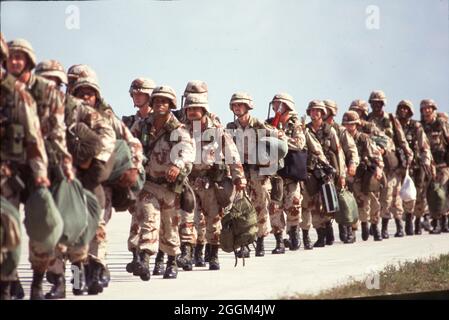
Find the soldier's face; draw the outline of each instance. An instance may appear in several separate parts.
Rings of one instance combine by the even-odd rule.
[[[422,116],[427,119],[431,118],[433,116],[434,110],[432,106],[426,106],[421,109]]]
[[[26,54],[24,52],[20,51],[11,51],[9,57],[7,61],[7,68],[8,72],[15,76],[19,76],[25,69],[26,68],[28,59]]]
[[[75,91],[74,96],[85,101],[89,106],[94,107],[95,107],[97,99],[96,92],[93,88],[89,87],[80,87]]]
[[[380,101],[373,101],[369,104],[371,104],[371,107],[374,112],[378,112],[382,111],[383,105],[384,107],[384,102]]]
[[[312,121],[321,119],[323,114],[321,113],[323,112],[319,109],[318,109],[315,108],[310,110],[310,117],[312,120]]]
[[[398,109],[398,117],[402,119],[407,119],[412,116],[411,115],[408,107],[406,106],[401,105]]]
[[[140,107],[147,105],[149,101],[149,97],[148,94],[141,92],[133,92],[132,95],[133,102],[135,106]]]
[[[192,121],[199,120],[203,117],[203,108],[199,107],[191,107],[186,110],[186,112],[188,120]]]
[[[242,103],[236,103],[232,104],[232,109],[234,114],[238,117],[242,116],[248,112],[248,108],[246,104]]]
[[[356,131],[357,127],[357,125],[355,124],[345,124],[344,126],[348,131],[351,135],[352,134]]]
[[[158,96],[153,99],[153,111],[158,114],[163,115],[167,114],[170,108],[170,100],[167,98]]]
[[[58,77],[52,76],[45,76],[43,77],[53,82],[56,86],[56,87],[61,88],[62,86],[62,82]]]

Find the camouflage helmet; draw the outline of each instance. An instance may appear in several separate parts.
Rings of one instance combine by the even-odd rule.
[[[169,99],[171,104],[170,108],[172,109],[176,109],[177,104],[176,100],[176,96],[175,92],[171,87],[166,85],[162,85],[155,88],[154,88],[152,93],[150,97],[149,104],[152,108],[153,99],[156,97],[163,97]]]
[[[437,106],[436,102],[432,99],[425,99],[421,101],[420,106],[420,108],[421,112],[423,108],[430,106],[435,110],[437,110]]]
[[[152,79],[140,77],[135,79],[134,79],[131,84],[129,90],[130,95],[132,96],[132,93],[138,92],[147,93],[150,97],[153,91],[153,90],[156,86],[155,82]]]
[[[291,111],[295,111],[295,103],[292,96],[290,94],[286,93],[278,93],[277,95],[276,93],[271,102],[272,103],[278,101],[284,103],[290,110]]]
[[[8,47],[10,52],[13,51],[20,51],[25,53],[28,57],[28,59],[31,65],[31,69],[33,69],[36,65],[36,61],[37,61],[35,53],[31,43],[24,39],[19,38],[8,42]]]
[[[3,35],[4,34],[0,32],[0,61],[2,61],[6,60],[9,56],[9,51],[8,46],[5,39]]]
[[[186,109],[196,107],[200,107],[202,108],[207,112],[205,113],[209,112],[209,108],[208,103],[207,96],[203,94],[198,94],[192,93],[187,95],[184,102],[183,109]]]
[[[251,96],[248,93],[244,92],[237,92],[232,95],[229,105],[232,112],[232,104],[238,103],[242,103],[247,105],[248,109],[251,110],[254,108],[253,100]]]
[[[398,103],[396,113],[397,115],[399,111],[399,109],[401,106],[405,106],[408,107],[409,113],[410,113],[410,117],[414,115],[414,111],[413,104],[411,101],[407,100],[402,100]]]
[[[208,92],[208,87],[206,83],[206,82],[199,80],[193,80],[188,82],[184,91],[184,97],[192,93],[199,94],[207,94]]]
[[[342,119],[342,123],[343,125],[350,124],[360,124],[360,118],[357,112],[355,111],[349,111],[345,112]]]
[[[323,102],[327,110],[329,116],[335,116],[337,115],[338,107],[336,102],[332,100],[326,99],[327,100],[323,100]]]
[[[88,87],[93,88],[96,92],[97,93],[97,97],[101,97],[100,93],[100,89],[97,78],[93,77],[79,77],[81,78],[76,79],[72,87],[72,92],[74,92],[78,89],[82,87]]]
[[[382,101],[385,105],[386,103],[386,96],[384,92],[380,90],[376,90],[372,92],[371,93],[369,99],[369,103],[373,102],[374,101]]]
[[[44,60],[37,65],[35,70],[35,74],[39,75],[44,77],[49,76],[57,77],[62,83],[67,84],[68,80],[67,81],[67,76],[63,67],[58,61],[54,60]]]
[[[369,107],[367,102],[363,100],[359,99],[355,99],[357,100],[353,100],[350,105],[349,110],[356,111],[360,110],[361,111],[363,112],[365,116],[367,116],[369,112]]]
[[[310,115],[310,111],[313,109],[318,109],[322,111],[323,113],[323,117],[327,115],[327,110],[325,104],[320,100],[312,100],[308,105],[308,107],[306,111],[307,115],[311,116]]]
[[[73,81],[81,77],[86,78],[94,78],[98,79],[96,72],[89,66],[85,64],[75,64],[68,68],[67,74],[69,81]]]

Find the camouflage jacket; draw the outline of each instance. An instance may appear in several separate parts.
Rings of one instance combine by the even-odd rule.
[[[415,152],[414,159],[414,166],[418,167],[421,166],[430,166],[432,162],[432,156],[429,139],[428,139],[420,122],[415,120],[410,119],[404,124],[403,122],[402,126],[405,136],[411,150]]]
[[[72,159],[71,155],[68,151],[66,141],[65,111],[64,94],[57,88],[53,82],[39,76],[32,74],[30,79],[26,85],[30,93],[36,101],[38,115],[44,140],[47,142],[46,147],[50,163],[56,161],[63,166],[64,171],[71,170],[72,164]],[[55,159],[50,159],[50,154],[54,155]]]
[[[440,166],[448,166],[449,160],[449,123],[445,121],[440,118],[436,118],[434,121],[427,123],[425,121],[421,121],[424,131],[426,134],[430,144],[431,153],[436,164]]]
[[[197,130],[197,128],[190,122],[186,123],[186,127],[195,142],[197,156],[193,166],[191,176],[197,176],[209,170],[217,170],[219,166],[216,165],[226,164],[226,167],[229,168],[230,173],[234,182],[241,181],[245,181],[245,177],[239,153],[231,135],[225,131],[223,127],[216,119],[206,116],[206,125],[201,130],[201,135],[193,130]],[[199,125],[198,130],[201,129]],[[215,140],[221,138],[221,140]]]
[[[358,166],[360,162],[360,158],[358,152],[355,142],[353,138],[346,129],[346,128],[340,125],[334,121],[331,125],[336,131],[341,143],[344,154],[345,155],[346,165],[355,164],[353,165]]]
[[[346,170],[344,154],[342,149],[341,144],[336,131],[328,124],[323,122],[320,128],[316,131],[314,130],[311,122],[306,125],[310,134],[313,135],[320,144],[326,157],[328,161],[337,171],[337,176],[344,178],[346,177]]]
[[[181,169],[182,174],[186,176],[190,173],[195,157],[195,146],[193,140],[183,124],[178,121],[172,113],[169,118],[162,128],[157,133],[154,126],[155,118],[153,113],[146,120],[140,122],[140,127],[136,129],[136,133],[143,145],[145,154],[148,160],[145,166],[145,170],[148,177],[155,179],[165,178],[166,171],[174,165]]]
[[[5,139],[7,139],[5,129],[2,124],[13,123],[22,125],[24,130],[24,135],[25,159],[30,167],[34,178],[40,177],[47,178],[47,174],[48,160],[46,152],[35,101],[27,91],[25,85],[11,75],[7,75],[1,80],[0,91],[0,106],[1,110],[0,115],[0,121],[1,125],[0,129],[2,150],[1,155],[1,161],[9,160],[3,152],[3,149],[7,144]]]
[[[85,103],[81,100],[74,97],[67,93],[65,101],[66,105],[66,123],[70,132],[71,127],[77,123],[84,123],[98,135],[102,143],[102,149],[99,154],[94,157],[97,159],[106,162],[108,161],[114,150],[116,141],[116,136],[115,132],[107,119],[106,119],[96,110]]]
[[[382,169],[384,167],[383,158],[379,148],[370,138],[368,134],[357,131],[353,138],[355,142],[360,158],[360,164],[365,164],[363,165],[369,166],[370,164],[374,164]]]
[[[289,150],[303,150],[306,146],[306,140],[303,128],[297,114],[293,112],[290,112],[290,116],[287,121],[285,125],[281,129],[277,128],[275,129],[282,130],[285,134],[287,139],[288,145]],[[271,126],[272,121],[273,122],[274,118],[270,118],[266,120],[266,124]]]
[[[103,117],[107,119],[114,130],[116,135],[116,138],[125,140],[130,148],[132,156],[133,162],[133,167],[138,169],[143,166],[143,150],[142,145],[139,140],[132,134],[130,130],[115,114],[110,106],[102,99],[101,99],[96,109],[101,113]]]

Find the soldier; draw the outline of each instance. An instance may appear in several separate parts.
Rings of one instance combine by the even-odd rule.
[[[352,190],[357,201],[362,230],[362,240],[365,241],[369,238],[368,219],[368,215],[370,215],[370,220],[375,241],[381,241],[382,239],[378,228],[379,216],[379,210],[371,210],[371,205],[377,200],[373,192],[367,191],[363,191],[363,185],[367,181],[363,179],[369,169],[374,171],[374,178],[380,182],[382,178],[382,170],[384,165],[380,151],[371,139],[368,134],[359,131],[358,128],[361,124],[359,116],[355,111],[347,111],[343,117],[343,124],[354,139],[356,144],[361,161],[357,169],[357,173],[352,184]],[[378,208],[378,203],[373,204]]]
[[[350,111],[354,111],[358,113],[360,119],[360,123],[361,123],[359,127],[361,131],[369,135],[377,135],[381,134],[381,131],[377,128],[375,124],[367,121],[368,116],[369,112],[369,104],[364,100],[356,99],[351,102],[349,109]]]
[[[176,109],[176,94],[170,86],[159,86],[153,90],[150,100],[150,105],[153,111],[136,132],[143,144],[148,161],[145,167],[147,180],[143,189],[140,193],[136,205],[136,211],[141,220],[141,227],[139,257],[142,267],[142,274],[150,278],[149,265],[150,256],[156,253],[159,248],[169,256],[163,279],[173,279],[177,277],[178,269],[175,258],[180,252],[180,242],[178,228],[180,201],[180,196],[184,186],[185,179],[190,172],[195,155],[195,147],[189,133],[170,111],[170,109]]]
[[[347,175],[348,179],[355,176],[357,166],[358,166],[360,161],[356,145],[353,138],[345,128],[346,127],[341,126],[334,121],[334,117],[336,117],[338,109],[336,102],[331,100],[325,100],[322,102],[326,105],[327,113],[326,122],[330,125],[335,129],[340,140],[341,144],[344,154],[346,162],[347,171]],[[352,226],[344,226],[339,224],[339,230],[340,240],[345,243],[351,243],[355,242],[355,235],[352,231]]]
[[[414,113],[412,101],[402,100],[397,105],[396,115],[401,124],[406,138],[411,150],[414,151],[413,161],[409,169],[417,190],[417,199],[408,202],[404,202],[403,205],[405,212],[405,231],[406,235],[413,235],[413,214],[415,217],[415,234],[421,234],[421,217],[427,209],[426,192],[429,179],[433,175],[432,156],[429,141],[420,122],[411,119]]]
[[[239,150],[241,156],[244,155],[242,160],[246,178],[249,182],[248,187],[248,192],[257,213],[257,221],[258,227],[257,240],[259,248],[258,252],[258,256],[263,256],[263,240],[271,231],[271,226],[268,208],[270,201],[271,184],[269,175],[260,175],[260,165],[251,161],[250,156],[251,148],[256,147],[248,143],[244,143],[243,150]],[[254,109],[253,99],[248,93],[242,92],[237,92],[232,95],[229,105],[236,119],[234,121],[227,124],[227,129],[238,130],[244,136],[250,136],[257,137],[257,130],[263,129],[267,131],[273,131],[268,126],[249,114],[249,111]],[[244,247],[244,249],[238,252],[236,256],[243,257],[250,257],[249,248]],[[237,144],[237,147],[241,148],[241,144]]]
[[[449,177],[449,123],[438,117],[436,113],[437,105],[433,99],[425,99],[420,102],[421,119],[421,123],[430,143],[430,147],[436,167],[436,174],[434,180],[447,188]],[[441,232],[449,232],[448,223],[448,207],[441,214],[440,216],[432,220],[432,224],[433,230],[429,232],[432,234],[438,234]]]
[[[198,152],[197,158],[193,166],[192,171],[189,176],[189,180],[195,193],[196,199],[197,211],[201,211],[204,215],[206,222],[206,237],[207,241],[210,246],[209,263],[209,270],[219,270],[220,266],[218,258],[218,254],[221,226],[221,219],[224,215],[223,208],[223,204],[217,199],[221,196],[216,194],[224,191],[218,186],[223,184],[228,176],[228,169],[232,176],[232,183],[237,191],[245,190],[246,186],[246,180],[238,151],[231,136],[227,133],[219,122],[210,118],[209,113],[209,107],[206,95],[196,94],[193,93],[186,96],[183,108],[187,119],[186,127],[195,141],[196,148],[200,148],[201,152]],[[190,243],[183,243],[181,247],[181,251],[186,250],[190,251],[193,249]],[[212,141],[204,141],[207,134],[214,138]],[[232,159],[232,163],[225,162],[226,159]]]
[[[385,240],[389,238],[388,231],[388,224],[392,211],[393,213],[396,225],[396,230],[395,237],[403,237],[402,213],[403,213],[402,203],[399,194],[402,182],[400,173],[397,169],[403,169],[410,165],[413,157],[413,153],[410,149],[399,121],[390,114],[386,113],[383,109],[386,103],[386,97],[383,91],[378,90],[371,93],[369,98],[369,102],[373,111],[368,116],[367,120],[375,124],[378,130],[393,140],[392,147],[397,150],[389,150],[384,154],[385,172],[387,179],[387,186],[382,189],[380,196],[382,224],[382,236]]]
[[[7,61],[7,67],[8,71],[26,85],[27,89],[36,101],[41,128],[45,141],[46,152],[49,156],[49,164],[50,174],[55,175],[58,167],[61,167],[64,174],[70,182],[74,177],[72,165],[72,158],[67,149],[66,140],[66,127],[64,121],[64,96],[57,88],[54,83],[32,73],[32,71],[36,65],[36,57],[33,49],[30,43],[23,39],[17,39],[9,42],[8,45],[10,51],[10,55]],[[38,243],[30,239],[30,259],[33,270],[33,285],[31,288],[31,299],[43,299],[42,284],[43,275],[45,272],[54,253],[42,252],[46,250]]]
[[[299,231],[299,224],[302,222],[301,217],[301,204],[302,198],[300,185],[298,181],[276,175],[271,179],[272,183],[281,183],[283,191],[280,199],[272,200],[269,208],[270,212],[270,222],[272,227],[272,231],[276,239],[276,248],[271,252],[274,254],[281,254],[285,253],[285,248],[282,239],[283,231],[287,228],[287,233],[289,237],[288,245],[290,250],[298,250],[300,246]],[[276,114],[276,118],[267,119],[267,123],[284,133],[288,141],[289,150],[304,150],[306,146],[306,139],[299,119],[295,109],[295,104],[292,96],[286,93],[279,93],[274,96],[270,105]],[[264,253],[263,242],[263,238],[258,238],[256,249],[256,256]],[[287,219],[287,225],[285,221],[284,212],[286,213]]]
[[[1,33],[0,35],[0,92],[0,136],[1,142],[0,165],[1,191],[2,201],[9,202],[18,210],[21,201],[20,196],[27,178],[31,176],[35,187],[49,187],[50,183],[47,172],[48,160],[41,130],[35,101],[27,91],[25,85],[3,69],[3,64],[9,57],[9,49]],[[19,221],[15,221],[11,212],[4,212],[2,203],[2,234],[7,225],[11,228],[4,231],[7,235],[2,241],[0,264],[1,264],[0,285],[0,300],[6,300],[11,298],[11,285],[21,285],[18,279],[17,270],[18,260],[9,266],[4,265],[11,253],[19,249],[20,237],[20,228]],[[42,278],[38,279],[37,275],[33,275],[32,287],[36,288],[42,285],[43,272]],[[32,175],[26,175],[24,171],[19,171],[19,166],[25,165]],[[11,140],[16,137],[21,137],[20,140]],[[18,296],[17,291],[12,294]]]
[[[149,99],[153,90],[156,86],[155,82],[150,79],[141,77],[133,80],[130,86],[129,91],[131,98],[133,99],[134,107],[138,109],[135,115],[127,116],[123,116],[122,120],[129,129],[131,129],[134,123],[140,119],[144,119],[148,117],[152,110],[149,106]]]
[[[336,130],[324,121],[327,115],[327,111],[323,102],[319,100],[314,100],[309,103],[307,110],[307,115],[313,120],[306,125],[310,134],[314,136],[319,142],[327,159],[330,164],[336,171],[335,179],[337,188],[345,188],[346,171],[344,155]],[[303,210],[311,211],[313,221],[312,222],[317,231],[318,239],[313,247],[323,247],[326,245],[332,245],[334,241],[334,237],[332,225],[331,217],[321,209],[321,205],[319,197],[319,193],[315,195],[311,195],[307,190],[304,193]]]

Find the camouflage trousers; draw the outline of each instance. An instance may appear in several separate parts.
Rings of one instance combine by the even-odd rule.
[[[303,221],[300,225],[302,230],[309,230],[311,224],[315,229],[324,228],[326,223],[332,220],[333,216],[326,213],[323,207],[321,196],[319,192],[312,196],[308,191],[307,188],[303,188],[302,213],[302,217]]]
[[[202,210],[196,210],[195,213],[195,228],[197,236],[197,242],[195,243],[203,245],[206,243],[206,220],[204,214],[200,211]]]
[[[55,258],[51,261],[48,267],[48,271],[58,275],[63,275],[65,272],[65,261],[68,259],[72,263],[80,262],[84,262],[87,258],[89,249],[88,245],[82,246],[66,246],[60,243],[56,248]]]
[[[442,168],[441,166],[436,168],[436,182],[437,182],[444,186],[446,192],[449,192],[449,166],[443,167]],[[449,214],[449,201],[446,201],[446,207],[442,215],[444,216],[448,216]]]
[[[10,189],[6,183],[0,189],[0,194],[14,206],[18,211],[20,207],[20,198],[18,194]],[[12,252],[4,248],[5,242],[7,236],[6,234],[2,234],[0,245],[1,250],[0,255],[0,267],[2,267],[2,264],[6,259],[8,254]],[[5,281],[14,281],[18,279],[17,269],[14,269],[11,273],[7,274],[0,272],[0,280]],[[19,242],[18,247],[22,241],[23,236],[21,234],[18,239],[15,240]],[[5,221],[2,216],[1,224],[2,222],[2,228],[7,227],[4,225]],[[3,267],[1,271],[5,271]],[[18,227],[20,228],[20,224]]]
[[[270,217],[268,208],[270,203],[270,198],[271,184],[269,176],[260,176],[258,171],[251,168],[247,176],[247,180],[249,183],[247,188],[249,196],[254,206],[257,213],[257,218],[258,230],[257,237],[265,237],[271,232],[271,228]]]
[[[283,232],[287,225],[287,231],[294,226],[298,226],[302,220],[301,219],[301,204],[302,198],[300,184],[290,179],[283,179],[283,194],[281,202],[271,201],[269,209],[270,215],[270,221],[272,228],[272,234],[278,234]],[[286,221],[284,211],[286,214]]]
[[[31,263],[31,267],[33,271],[43,273],[45,272],[50,264],[50,262],[54,259],[55,255],[55,249],[50,251],[44,246],[39,242],[29,239],[29,262]]]
[[[221,224],[221,220],[224,214],[223,208],[219,205],[213,185],[208,181],[206,182],[203,178],[199,178],[194,182],[192,183],[196,198],[196,215],[198,218],[202,214],[204,218],[205,226],[205,238],[207,242],[212,245],[219,245],[220,241],[220,235],[222,227]]]
[[[179,230],[180,242],[183,243],[189,243],[193,245],[197,244],[197,231],[195,225],[195,213],[194,211],[190,212],[180,209],[180,221]]]
[[[394,219],[402,219],[403,211],[402,201],[399,195],[400,190],[402,185],[402,177],[401,170],[396,170],[395,172],[391,172],[387,174],[387,185],[381,190],[380,194],[381,214],[381,218],[391,219],[393,214]]]
[[[155,254],[159,249],[172,257],[180,253],[180,239],[179,232],[180,210],[180,196],[169,190],[166,185],[162,185],[147,181],[139,195],[136,205],[136,215],[142,218],[139,220],[144,222],[139,225],[143,228],[132,241],[133,245],[138,246],[142,250],[144,250],[151,254]]]
[[[89,245],[89,258],[99,263],[103,266],[106,266],[107,244],[107,233],[106,226],[111,217],[112,209],[112,189],[109,187],[103,187],[104,191],[105,199],[105,207],[102,211],[101,215],[96,232],[95,236],[91,241]]]
[[[351,183],[350,188],[353,193],[357,203],[359,216],[359,220],[362,222],[369,222],[373,224],[378,224],[380,217],[380,204],[378,198],[374,192],[367,192],[369,193],[362,192],[362,180],[357,178]]]

